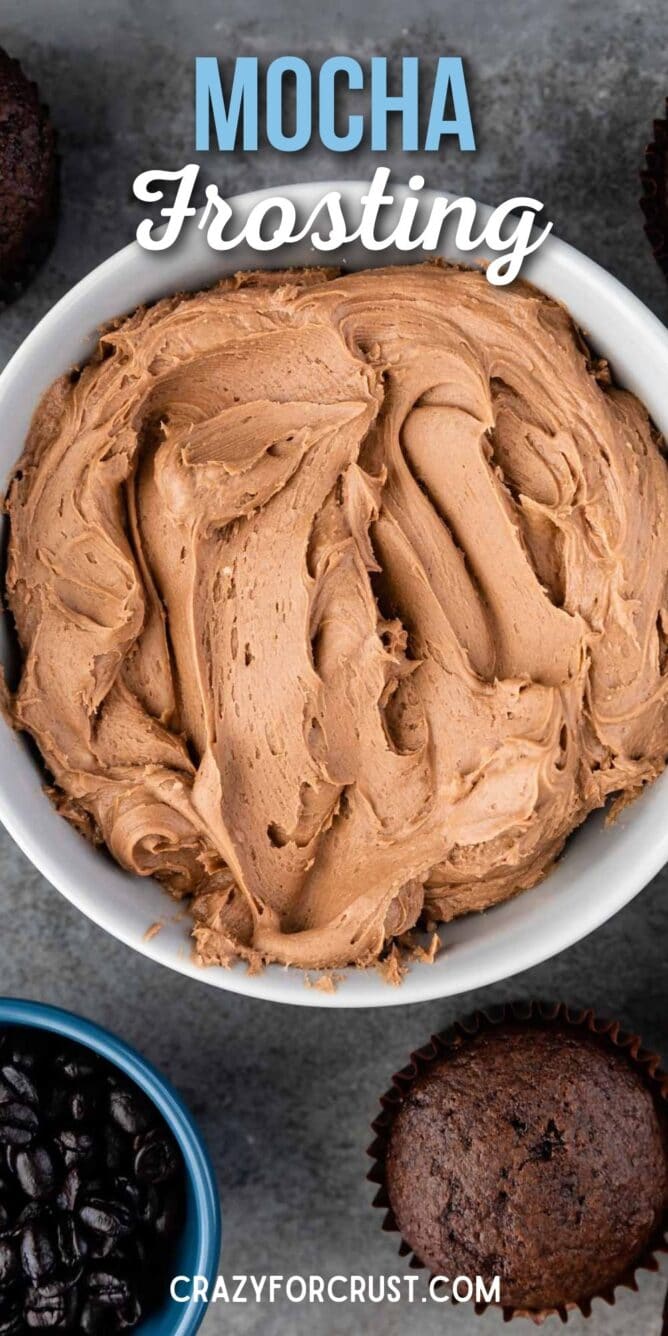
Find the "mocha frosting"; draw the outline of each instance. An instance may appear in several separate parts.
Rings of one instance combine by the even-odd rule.
[[[477,272],[427,265],[335,276],[315,272],[247,276],[140,310],[104,332],[91,364],[52,385],[38,409],[9,491],[10,537],[6,589],[23,653],[21,678],[10,706],[15,724],[33,735],[51,775],[60,809],[126,867],[191,898],[197,948],[203,961],[273,960],[310,968],[369,963],[422,916],[439,921],[490,905],[536,883],[549,870],[570,832],[610,795],[632,796],[663,768],[668,750],[668,471],[646,413],[635,397],[612,386],[605,364],[593,364],[565,309],[526,285],[495,289]]]

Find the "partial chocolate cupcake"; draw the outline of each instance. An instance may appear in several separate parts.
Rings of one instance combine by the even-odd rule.
[[[645,215],[645,230],[657,261],[668,278],[668,97],[666,103],[666,119],[655,119],[653,127],[653,139],[647,147],[645,156],[646,164],[645,169],[641,174],[643,193],[641,200],[641,206]]]
[[[46,108],[40,104],[38,88],[25,77],[18,62],[0,48],[0,301],[10,302],[19,294],[48,253],[54,240],[58,214],[58,161],[56,153],[55,133]]]
[[[370,1151],[376,1162],[369,1177],[381,1185],[375,1204],[389,1209],[384,1227],[400,1231],[403,1251],[436,1276],[500,1279],[500,1302],[509,1317],[521,1313],[539,1321],[554,1310],[564,1317],[576,1305],[586,1315],[596,1295],[612,1301],[616,1285],[634,1285],[634,1272],[643,1265],[655,1269],[654,1253],[663,1243],[668,1216],[668,1086],[654,1056],[642,1053],[638,1039],[621,1035],[617,1024],[596,1022],[591,1013],[570,1013],[566,1008],[535,1005],[526,1013],[512,1007],[495,1014],[478,1014],[417,1052],[382,1100],[383,1112],[374,1125],[377,1137]]]

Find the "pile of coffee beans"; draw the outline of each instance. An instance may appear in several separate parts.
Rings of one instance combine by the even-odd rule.
[[[184,1165],[178,1147],[154,1105],[113,1066],[84,1047],[27,1027],[8,1027],[0,1031],[0,1336],[22,1336],[34,1329],[107,1336],[132,1328],[167,1294],[175,1241],[182,1227],[184,1206]]]

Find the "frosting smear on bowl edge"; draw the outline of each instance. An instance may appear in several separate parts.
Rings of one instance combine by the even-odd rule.
[[[423,915],[436,922],[488,906],[536,883],[549,870],[570,832],[611,795],[632,796],[663,769],[668,751],[668,469],[646,412],[633,396],[613,386],[604,363],[594,363],[565,309],[524,283],[495,290],[479,272],[432,264],[346,274],[317,271],[241,275],[201,294],[172,297],[108,327],[90,364],[53,384],[38,408],[7,497],[10,527],[6,591],[22,650],[22,675],[9,707],[14,725],[31,733],[53,778],[55,799],[64,814],[131,871],[157,877],[177,896],[191,896],[196,948],[203,962],[276,961],[308,968],[369,964]]]

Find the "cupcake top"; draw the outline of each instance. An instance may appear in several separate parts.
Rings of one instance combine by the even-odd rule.
[[[37,86],[27,79],[18,63],[0,47],[0,178],[2,185],[0,196],[0,300],[9,300],[17,295],[50,248],[55,231],[58,202],[58,162],[55,149],[55,133],[46,109],[41,105]]]
[[[587,1301],[625,1279],[655,1237],[668,1204],[668,1147],[665,1116],[640,1069],[607,1039],[566,1024],[523,1025],[517,1021],[454,1042],[452,1049],[421,1072],[406,1090],[391,1125],[385,1161],[385,1185],[397,1227],[420,1261],[436,1275],[501,1278],[501,1304],[514,1308],[544,1310]]]

